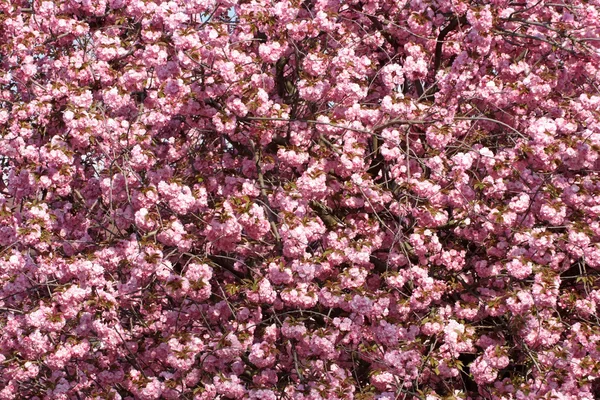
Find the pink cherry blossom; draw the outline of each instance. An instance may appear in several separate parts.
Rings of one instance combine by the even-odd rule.
[[[600,99],[597,83],[600,79],[600,6],[597,1],[541,2],[396,1],[132,0],[66,1],[5,1],[0,4],[0,364],[0,398],[5,399],[342,399],[518,399],[541,398],[590,399],[599,398],[600,210]]]

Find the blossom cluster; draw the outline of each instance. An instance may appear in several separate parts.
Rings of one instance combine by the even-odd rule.
[[[218,0],[0,0],[0,399],[291,399],[295,400],[438,399],[600,399],[600,5],[598,0],[549,1],[385,0]]]

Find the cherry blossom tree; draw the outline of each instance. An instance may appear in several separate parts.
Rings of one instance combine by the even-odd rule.
[[[0,183],[0,399],[297,399],[594,399],[600,397],[600,317],[600,2],[596,0],[426,0],[282,0],[0,0],[0,151],[3,173]]]

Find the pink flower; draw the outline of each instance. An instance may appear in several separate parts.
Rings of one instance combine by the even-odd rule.
[[[497,379],[498,371],[491,366],[484,358],[480,356],[470,365],[470,371],[473,376],[474,380],[480,385],[488,384],[493,382]]]
[[[276,394],[271,390],[267,389],[262,389],[258,390],[251,390],[249,393],[249,399],[254,400],[276,400],[277,398]]]
[[[289,338],[293,338],[297,340],[302,340],[306,334],[307,330],[303,323],[290,321],[290,320],[286,318],[281,329],[282,335]]]
[[[270,43],[264,43],[259,45],[259,53],[261,57],[265,62],[274,63],[282,56],[286,48],[278,42],[274,42]]]
[[[519,259],[514,259],[509,262],[505,264],[505,268],[510,275],[518,279],[524,279],[531,275],[532,271],[532,263],[529,261],[523,261]]]
[[[449,320],[447,324],[444,328],[444,332],[445,336],[444,337],[445,343],[451,345],[455,345],[460,341],[462,336],[465,332],[465,325],[461,324],[454,320]]]
[[[528,312],[534,304],[534,299],[532,295],[527,291],[521,291],[516,292],[516,297],[510,297],[506,300],[506,304],[508,308],[513,314],[518,315],[522,315]]]
[[[250,361],[255,365],[260,368],[264,368],[272,366],[275,363],[276,359],[274,352],[270,344],[264,342],[253,344],[250,353],[248,357]]]
[[[149,383],[139,392],[139,397],[144,400],[151,400],[160,398],[163,391],[163,384],[156,378],[151,378]]]
[[[491,28],[493,24],[493,16],[489,5],[486,5],[483,9],[475,10],[470,9],[467,12],[467,19],[472,27],[480,32],[485,32]]]
[[[231,206],[229,203],[225,203],[222,212],[216,215],[206,229],[205,232],[207,239],[211,241],[215,247],[225,250],[232,250],[241,239],[242,227],[238,222],[237,218],[234,214]]]
[[[373,306],[373,302],[369,298],[357,295],[355,295],[350,303],[351,309],[355,312],[362,315],[368,315],[371,311]]]
[[[235,399],[241,399],[245,395],[246,391],[244,387],[240,382],[240,379],[235,375],[232,374],[226,377],[219,377],[215,376],[213,380],[217,393],[230,398]]]

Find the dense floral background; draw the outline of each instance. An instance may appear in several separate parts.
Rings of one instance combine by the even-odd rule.
[[[600,15],[599,0],[348,0],[175,0],[0,0],[0,368],[0,399],[328,399],[595,399],[600,397]]]

